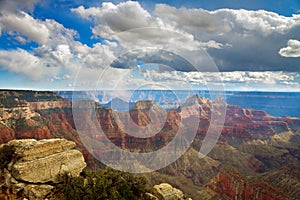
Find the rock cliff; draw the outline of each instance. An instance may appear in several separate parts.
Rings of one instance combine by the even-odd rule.
[[[294,199],[293,197],[289,196],[283,191],[277,187],[273,187],[270,183],[261,179],[251,179],[244,176],[238,173],[233,170],[227,170],[223,170],[209,183],[207,187],[214,192],[220,195],[221,199],[242,199],[246,200],[250,199],[271,200],[283,200]]]
[[[64,174],[77,177],[86,166],[83,156],[80,151],[74,149],[76,143],[62,139],[51,139],[38,141],[33,139],[24,139],[22,140],[13,140],[1,146],[0,149],[2,153],[8,153],[2,149],[12,149],[11,160],[7,161],[8,163],[1,170],[1,186],[0,199],[5,196],[18,198],[19,197],[23,197],[30,199],[42,200],[52,195],[53,190],[56,184],[62,181]]]
[[[167,111],[167,120],[162,129],[154,136],[147,138],[139,138],[128,135],[122,129],[123,124],[117,124],[114,118],[112,109],[97,104],[96,109],[99,122],[102,128],[110,140],[121,148],[136,152],[151,152],[167,144],[177,132],[180,125],[181,119],[187,120],[192,116],[196,118],[199,114],[196,110],[200,110],[200,120],[196,137],[190,149],[179,159],[169,166],[154,173],[147,175],[153,185],[165,182],[170,183],[195,199],[199,199],[199,190],[203,191],[202,196],[217,196],[221,198],[224,193],[227,199],[233,199],[237,196],[246,195],[250,199],[256,195],[264,195],[270,198],[274,194],[283,199],[287,196],[291,199],[300,198],[299,192],[290,191],[286,194],[282,194],[281,188],[292,188],[300,182],[298,176],[288,176],[282,168],[290,164],[300,168],[300,138],[299,134],[300,128],[300,119],[288,117],[274,117],[263,111],[246,109],[233,105],[227,105],[225,121],[221,136],[217,144],[208,156],[203,159],[199,159],[198,152],[209,125],[212,106],[214,102],[202,97],[197,96],[187,100],[185,104],[187,110],[183,113],[180,108]],[[0,94],[0,143],[4,143],[14,139],[27,138],[43,139],[56,138],[64,138],[74,141],[83,154],[89,167],[100,167],[97,163],[83,146],[76,131],[72,115],[71,101],[60,98],[54,93],[5,91]],[[151,101],[144,101],[133,105],[130,116],[137,125],[146,126],[150,121],[147,111],[154,104],[156,111],[161,109]],[[22,162],[30,165],[32,161],[29,154],[23,157],[24,161],[18,161],[15,166],[11,168],[10,174],[20,181],[33,179],[27,173],[23,174]],[[238,175],[234,175],[227,171],[222,171],[227,164],[238,171]],[[50,174],[40,177],[39,184],[47,180],[56,181]],[[55,163],[62,159],[57,151],[58,156],[50,161]],[[253,182],[252,178],[260,179],[266,177],[263,182]],[[68,152],[75,156],[73,150],[69,148]],[[103,152],[100,148],[93,151]],[[266,184],[269,189],[263,190]],[[94,139],[102,139],[95,135]],[[251,180],[243,178],[251,176]],[[264,190],[264,194],[258,192]],[[29,188],[38,187],[34,185]],[[243,186],[244,182],[248,186]],[[287,189],[282,192],[286,193]]]

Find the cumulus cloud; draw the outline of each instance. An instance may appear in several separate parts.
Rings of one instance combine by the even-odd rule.
[[[256,10],[258,11],[239,9],[241,10],[223,9],[210,12],[214,16],[228,20],[229,22],[233,22],[233,28],[236,26],[242,27],[246,31],[251,33],[253,31],[263,35],[263,36],[267,36],[271,34],[277,33],[284,34],[292,28],[300,24],[299,19],[300,19],[300,15],[296,15],[289,17],[282,16],[276,13],[263,10]]]
[[[65,27],[61,24],[54,20],[50,19],[46,19],[43,23],[45,25],[49,32],[50,33],[48,39],[47,45],[50,46],[56,46],[60,44],[70,44],[74,43],[74,40],[78,35],[77,31],[72,29],[69,29]]]
[[[29,39],[37,42],[41,44],[45,44],[48,40],[49,35],[49,31],[46,26],[46,25],[41,22],[38,20],[36,20],[28,14],[22,11],[16,14],[14,13],[3,13],[0,17],[0,24],[2,31],[10,32],[11,31],[15,31],[27,36]]]
[[[300,61],[285,59],[278,54],[278,50],[282,47],[287,39],[292,37],[299,38],[300,24],[300,15],[294,15],[290,17],[282,16],[276,13],[260,10],[255,11],[247,10],[243,10],[221,9],[213,11],[208,11],[201,9],[174,8],[167,5],[157,5],[154,14],[169,24],[185,31],[193,35],[195,40],[208,43],[208,41],[216,41],[215,45],[210,45],[216,48],[207,48],[208,53],[211,55],[221,71],[233,71],[237,70],[256,71],[265,71],[263,70],[278,71],[284,70],[291,71],[300,71]]]
[[[27,13],[23,11],[15,12],[16,13],[11,12],[3,11],[0,16],[0,30],[12,35],[17,35],[24,38],[25,37],[32,41],[33,41],[41,45],[55,46],[62,43],[66,44],[67,43],[71,43],[77,35],[77,32],[74,30],[66,28],[61,24],[51,19],[47,19],[43,21],[32,17],[32,16]]]
[[[194,30],[196,30],[210,33],[222,30],[225,28],[219,18],[211,14],[207,11],[202,9],[194,9],[180,8],[178,9],[165,4],[157,4],[154,13],[165,22],[168,24],[177,28],[193,31]]]
[[[31,33],[36,36],[32,36],[37,38],[37,32],[36,28],[41,28],[35,25],[39,25],[37,23],[33,24],[33,30],[28,29],[31,26],[27,26],[28,31],[25,29],[26,25],[31,25],[33,22],[32,18],[25,12],[31,12],[33,11],[35,6],[38,2],[40,0],[30,0],[26,1],[20,0],[1,0],[0,3],[0,37],[3,31],[15,31],[22,30],[28,33],[29,32],[33,32]],[[7,28],[13,30],[6,30],[6,23],[8,23]],[[24,43],[24,38],[19,42]],[[20,23],[20,21],[23,21],[24,19],[24,24]],[[16,25],[13,24],[14,20],[16,23]],[[20,25],[20,27],[17,26]]]
[[[300,57],[300,41],[291,39],[292,40],[289,40],[287,44],[289,46],[280,49],[279,52],[280,55],[284,57]]]
[[[85,85],[93,84],[92,77],[97,78],[99,70],[109,69],[109,73],[103,79],[105,84],[112,86],[118,82],[126,72],[128,75],[124,84],[133,85],[156,83],[160,80],[166,84],[174,84],[183,81],[194,85],[205,84],[202,77],[205,76],[207,81],[215,82],[216,85],[222,83],[215,81],[220,75],[227,86],[232,87],[236,84],[241,85],[257,85],[262,84],[270,86],[296,86],[299,82],[299,78],[291,72],[300,72],[300,61],[289,57],[300,57],[300,40],[299,36],[300,26],[300,15],[295,15],[288,17],[271,12],[260,10],[255,11],[243,10],[222,9],[211,11],[200,9],[177,8],[163,4],[158,4],[153,12],[148,11],[135,1],[128,1],[117,4],[105,2],[98,7],[86,8],[82,6],[71,9],[72,12],[92,22],[91,30],[94,37],[99,37],[103,39],[101,43],[96,43],[89,46],[80,42],[77,31],[68,28],[52,19],[39,20],[35,18],[30,14],[38,0],[27,1],[19,8],[23,1],[18,0],[12,1],[5,0],[0,2],[0,37],[2,32],[9,34],[22,44],[34,40],[38,46],[29,51],[20,49],[0,51],[0,64],[2,68],[10,71],[24,74],[32,79],[37,80],[47,77],[54,81],[70,79],[74,77],[79,67],[83,67],[82,82],[78,85]],[[138,61],[149,63],[157,63],[158,70],[151,70],[138,65]],[[183,60],[200,65],[202,70],[196,69]],[[212,59],[222,73],[216,73]],[[136,75],[129,70],[141,70]],[[197,55],[196,51],[204,52]],[[109,68],[111,63],[114,68]],[[139,50],[135,54],[133,50]],[[7,3],[4,7],[3,1]],[[211,57],[207,56],[205,50]],[[202,75],[198,71],[203,71]]]
[[[0,23],[0,30],[3,31],[12,36],[21,43],[25,44],[28,40],[36,42],[39,45],[30,51],[27,51],[22,49],[0,50],[0,66],[4,69],[13,72],[20,73],[35,81],[46,80],[54,81],[63,80],[67,80],[67,78],[74,77],[80,67],[87,68],[103,68],[109,65],[115,58],[110,48],[114,46],[114,42],[110,42],[105,44],[96,43],[91,47],[89,47],[76,40],[78,36],[77,31],[67,28],[63,25],[52,19],[39,20],[33,17],[25,11],[19,10],[23,8],[28,11],[33,9],[34,5],[37,1],[29,1],[24,2],[24,5],[18,8],[16,6],[22,3],[19,1],[13,1],[5,6],[6,10],[1,8]]]
[[[116,58],[112,49],[114,47],[114,43],[105,44],[95,43],[92,48],[90,47],[85,46],[79,47],[81,46],[74,47],[74,51],[78,51],[78,56],[81,60],[81,62],[83,62],[84,67],[103,69],[107,68]]]
[[[126,1],[128,2],[123,2],[117,5],[110,2],[106,2],[102,3],[102,7],[92,7],[86,9],[82,6],[70,10],[78,14],[85,19],[89,19],[93,21],[95,25],[92,30],[95,36],[98,36],[106,38],[110,38],[117,33],[129,30],[144,27],[155,26],[159,25],[158,24],[157,20],[150,15],[146,10],[142,8],[138,2],[132,1]]]
[[[147,46],[152,46],[163,47],[172,45],[183,48],[196,49],[200,47],[202,43],[195,41],[193,36],[191,34],[174,27],[169,24],[164,22],[161,18],[152,15],[137,2],[133,1],[129,1],[116,4],[116,5],[110,2],[104,2],[101,7],[84,8],[83,6],[71,9],[72,12],[76,13],[85,19],[92,21],[94,24],[92,31],[94,37],[101,37],[109,39],[117,39],[124,47],[132,49]]]
[[[8,51],[4,50],[0,50],[0,65],[5,69],[9,71],[23,74],[29,77],[33,80],[41,80],[46,74],[49,75],[53,75],[56,73],[58,73],[57,68],[48,68],[46,63],[38,57],[35,56],[22,49],[19,49],[15,50]]]
[[[145,49],[141,50],[138,50],[130,51],[125,54],[122,55],[112,62],[111,66],[116,68],[120,68],[122,69],[127,68],[131,68],[144,67],[139,64],[140,63],[151,64],[155,64],[155,65],[159,71],[196,71],[197,69],[190,63],[182,57],[172,52],[161,50],[150,49],[145,51]]]
[[[20,48],[15,50],[0,50],[0,66],[4,69],[9,71],[23,74],[35,81],[46,80],[54,81],[59,80],[66,80],[72,77],[74,77],[80,68],[87,69],[85,70],[91,72],[90,75],[100,71],[108,67],[109,65],[115,58],[112,52],[110,51],[109,46],[97,43],[92,47],[88,47],[78,42],[74,42],[69,45],[65,44],[61,44],[54,47],[43,45],[36,48],[33,52],[29,52]],[[86,75],[87,80],[90,79]],[[96,79],[92,80],[96,82]]]
[[[148,46],[155,46],[159,48],[164,48],[167,46],[173,46],[173,48],[184,48],[192,50],[203,48],[209,53],[221,71],[267,71],[300,71],[300,61],[287,59],[278,54],[278,49],[281,49],[289,38],[299,38],[300,24],[300,15],[294,15],[290,17],[283,16],[276,13],[262,10],[243,10],[221,9],[213,11],[209,11],[202,9],[177,8],[163,4],[157,4],[152,14],[140,6],[138,2],[129,1],[117,4],[109,3],[104,3],[99,7],[85,8],[81,6],[71,10],[80,16],[93,22],[92,31],[95,37],[102,37],[118,40],[126,49],[131,49]]]

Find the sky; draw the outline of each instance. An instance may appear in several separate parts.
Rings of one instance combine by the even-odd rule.
[[[191,1],[181,0],[105,1],[59,0],[51,1],[28,0],[0,0],[0,89],[68,90],[97,89],[139,89],[143,88],[160,89],[207,89],[281,91],[300,91],[300,0],[243,0],[205,0]]]

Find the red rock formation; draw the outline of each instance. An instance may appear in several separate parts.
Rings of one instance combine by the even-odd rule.
[[[255,199],[266,200],[280,200],[289,199],[289,197],[282,192],[279,188],[275,188],[263,181],[253,181],[249,180],[241,175],[237,173],[231,172],[227,170],[221,170],[215,178],[211,180],[207,187],[209,189],[221,196],[222,199],[227,199],[234,200],[238,199],[249,200]]]
[[[0,144],[7,143],[7,142],[16,138],[15,136],[15,132],[12,128],[6,127],[4,127],[0,126]]]
[[[280,118],[269,116],[266,112],[262,111],[258,111],[246,109],[241,108],[236,106],[228,105],[227,107],[226,118],[222,133],[223,136],[237,137],[241,138],[256,139],[266,139],[269,135],[273,135],[277,133],[288,131],[290,130],[289,124]]]
[[[33,138],[39,140],[44,139],[48,139],[53,138],[49,129],[46,125],[45,127],[38,127],[25,131],[17,131],[15,134],[15,138],[18,139],[28,139]]]

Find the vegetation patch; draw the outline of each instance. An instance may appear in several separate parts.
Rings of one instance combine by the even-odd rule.
[[[15,151],[13,146],[6,145],[2,145],[4,146],[0,147],[0,169],[3,170],[12,159],[13,157],[14,151]]]
[[[67,200],[92,200],[109,199],[127,200],[144,199],[145,192],[150,192],[153,190],[147,184],[146,178],[142,177],[135,176],[131,174],[109,169],[105,170],[100,170],[96,172],[88,171],[84,171],[81,176],[77,177],[70,177],[65,174],[64,181],[64,198]]]

